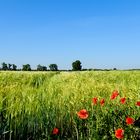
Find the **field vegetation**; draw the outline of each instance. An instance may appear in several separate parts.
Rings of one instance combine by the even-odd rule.
[[[70,140],[113,140],[117,139],[132,140],[140,140],[140,71],[102,71],[94,72],[96,71],[70,72],[17,72],[5,72],[1,71],[0,74],[0,139],[5,140]]]

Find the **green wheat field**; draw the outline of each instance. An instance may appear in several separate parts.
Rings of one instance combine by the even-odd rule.
[[[120,139],[129,140],[140,140],[140,107],[139,103],[140,99],[140,71],[96,71],[74,72],[7,72],[1,72],[0,73],[0,139],[3,140],[114,140],[118,139],[120,134]],[[83,109],[87,111],[87,117],[84,119],[78,115],[78,112]],[[118,91],[119,95],[113,99],[110,98],[114,90]],[[134,118],[132,124],[127,124],[126,119],[128,117]],[[118,129],[122,129],[124,133],[116,134]],[[121,97],[126,99],[125,103],[120,103]],[[97,102],[93,103],[93,98],[97,98]],[[104,104],[100,103],[102,99],[104,99]]]

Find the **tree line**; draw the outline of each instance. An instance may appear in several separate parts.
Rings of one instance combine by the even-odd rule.
[[[17,69],[17,65],[16,64],[12,64],[8,63],[8,64],[4,62],[1,64],[1,66],[0,70],[8,71],[6,70],[12,71],[16,71],[20,70],[25,71],[31,71],[34,69],[32,69],[30,64],[26,64],[22,65],[22,68],[21,69]],[[56,64],[51,64],[50,63],[49,68],[48,70],[47,66],[41,65],[40,64],[36,66],[38,67],[35,69],[33,70],[39,71],[48,71],[46,70],[54,71],[58,71],[59,69],[58,70],[58,65]],[[72,70],[74,71],[78,71],[82,70],[82,66],[80,60],[75,60],[77,61],[72,62]]]

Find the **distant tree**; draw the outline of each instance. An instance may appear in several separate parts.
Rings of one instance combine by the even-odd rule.
[[[7,64],[4,62],[2,64],[2,68],[0,69],[4,70],[8,70]]]
[[[81,62],[78,60],[76,60],[76,61],[72,63],[72,70],[76,71],[80,71],[82,68]]]
[[[117,70],[117,68],[113,68],[113,70]]]
[[[17,66],[14,64],[12,64],[12,70],[16,71],[17,70]]]
[[[47,71],[47,67],[46,66],[42,66],[42,70],[45,71]]]
[[[13,65],[9,63],[8,66],[8,70],[12,70],[11,66]]]
[[[41,66],[40,64],[38,65],[37,66],[37,71],[46,71],[47,69],[47,67],[45,66]]]
[[[37,71],[42,71],[42,67],[39,63],[39,65],[37,65]]]
[[[51,71],[57,71],[58,69],[58,68],[57,64],[50,64],[49,67]]]
[[[23,70],[24,71],[31,71],[31,66],[29,64],[23,65],[22,71]]]
[[[89,67],[88,71],[92,71],[94,69],[90,68]]]
[[[86,68],[82,69],[82,71],[87,71],[89,69],[84,69]]]

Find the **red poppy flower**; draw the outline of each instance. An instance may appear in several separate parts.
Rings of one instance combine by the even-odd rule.
[[[93,100],[92,101],[94,105],[96,105],[98,100],[96,97],[91,99]]]
[[[115,89],[112,93],[111,97],[109,98],[112,100],[116,98],[119,94],[120,93],[116,90]]]
[[[119,139],[122,139],[124,136],[124,130],[120,128],[116,130],[115,133],[115,137]]]
[[[135,105],[140,106],[140,101],[139,101],[135,103],[137,104]]]
[[[126,118],[126,122],[129,126],[130,125],[134,123],[134,119],[129,117]]]
[[[79,118],[83,119],[87,119],[89,115],[86,109],[81,109],[83,110],[80,110],[77,114]]]
[[[120,101],[121,104],[125,104],[126,100],[126,98],[121,98]]]
[[[52,132],[53,135],[57,135],[59,133],[59,129],[58,128],[54,128]]]
[[[101,99],[100,101],[100,105],[103,106],[105,102],[105,99]]]

